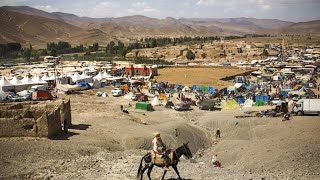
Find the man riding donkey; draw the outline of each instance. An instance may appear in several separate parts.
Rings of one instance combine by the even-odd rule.
[[[157,132],[152,134],[155,136],[152,142],[153,148],[151,152],[152,158],[154,162],[156,162],[157,154],[163,159],[164,165],[165,165],[164,170],[169,170],[169,165],[170,167],[171,160],[168,156],[170,150],[168,149],[167,149],[160,136],[160,134],[161,133]]]

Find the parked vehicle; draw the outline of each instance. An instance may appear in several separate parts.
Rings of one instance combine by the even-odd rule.
[[[114,88],[111,92],[114,97],[117,97],[122,95],[122,89],[118,88]]]
[[[5,98],[9,101],[12,102],[20,102],[24,101],[24,98],[19,96],[13,95],[9,95]]]
[[[311,114],[315,114],[320,115],[320,99],[300,99],[296,104],[294,108],[293,109],[294,113],[298,114],[296,115]]]
[[[46,86],[44,85],[34,85],[36,86],[31,86],[30,92],[40,91],[44,91],[48,90]]]
[[[272,106],[275,105],[279,104],[281,101],[281,99],[279,98],[273,98],[275,99],[271,100],[271,104]]]
[[[52,100],[53,98],[53,97],[49,91],[34,91],[36,92],[32,92],[32,100],[36,101],[43,100]]]
[[[174,109],[178,111],[182,111],[189,110],[191,105],[188,103],[183,103],[179,104],[175,106],[174,105]]]
[[[214,109],[214,105],[215,107],[216,101],[214,100],[209,99],[205,99],[199,102],[199,109],[202,110],[208,110],[213,111]]]

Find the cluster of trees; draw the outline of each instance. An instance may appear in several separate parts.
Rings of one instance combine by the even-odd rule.
[[[30,43],[29,47],[25,47],[24,49],[20,43],[10,42],[11,43],[1,44],[0,45],[0,58],[3,59],[9,59],[22,58],[26,60],[28,62],[30,62],[31,57],[32,58],[36,60],[38,60],[39,56],[39,53],[35,50],[33,50],[32,46]]]
[[[105,50],[105,52],[109,55],[119,55],[123,57],[125,57],[126,52],[127,53],[129,46],[126,48],[124,44],[120,41],[117,42],[117,44],[113,41],[111,41],[107,46]],[[132,46],[131,48],[133,48]]]
[[[15,58],[19,57],[19,53],[22,47],[20,43],[8,43],[6,44],[0,44],[0,57],[3,58]]]
[[[190,50],[188,50],[186,56],[187,59],[190,60],[194,60],[195,58],[195,54]]]
[[[47,48],[42,51],[42,55],[46,55],[57,56],[59,54],[66,54],[75,53],[84,52],[85,50],[84,46],[82,44],[78,46],[73,47],[72,48],[70,43],[62,41],[60,41],[57,43],[53,42],[49,43],[47,43]]]

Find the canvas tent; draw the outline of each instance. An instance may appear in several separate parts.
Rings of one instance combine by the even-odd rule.
[[[14,88],[16,91],[17,92],[24,90],[25,86],[26,85],[22,85],[24,84],[18,79],[14,76],[10,81],[10,82],[14,87]]]
[[[73,82],[77,83],[80,82],[85,82],[83,81],[88,82],[92,82],[92,77],[85,75],[79,75],[78,73],[74,73],[74,74],[71,78]]]
[[[33,85],[34,83],[27,75],[20,81],[25,85]]]
[[[224,106],[223,105],[223,110],[230,110],[240,108],[239,104],[233,99],[231,100],[227,100]]]
[[[156,106],[160,105],[160,102],[158,97],[157,96],[155,97],[154,98],[151,102],[151,104],[152,106]]]
[[[236,87],[235,89],[235,86],[230,86],[226,89],[229,91],[235,91]]]
[[[94,75],[93,80],[96,81],[101,81],[101,80],[106,78],[106,76],[105,78],[101,72],[100,72],[95,76]]]
[[[9,91],[9,90],[14,88],[14,86],[8,81],[7,81],[5,77],[2,77],[0,81],[0,91],[5,91],[3,92]]]
[[[104,75],[102,76],[106,78],[109,77],[113,77],[111,75],[106,72],[105,72],[101,75]]]
[[[31,80],[35,83],[33,84],[48,84],[46,81],[42,80],[39,76],[35,75]]]
[[[0,102],[4,100],[6,97],[6,93],[4,91],[0,90]]]
[[[190,89],[188,86],[184,86],[182,90],[183,92],[187,92],[191,90]]]
[[[249,99],[248,99],[244,102],[244,106],[242,107],[252,107],[253,103],[253,100]]]
[[[54,75],[49,77],[48,75],[47,77],[46,73],[41,79],[45,81],[51,81],[55,80],[55,79]]]
[[[237,89],[239,88],[244,84],[240,83],[237,83],[233,86]]]

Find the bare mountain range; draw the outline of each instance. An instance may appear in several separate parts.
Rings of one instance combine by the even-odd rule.
[[[143,37],[164,36],[178,37],[181,36],[202,36],[260,34],[320,34],[320,21],[314,21],[297,23],[272,19],[238,18],[225,18],[221,19],[207,18],[185,18],[177,19],[169,17],[164,19],[151,18],[139,15],[114,18],[98,18],[80,17],[73,14],[69,14],[60,12],[54,12],[50,13],[26,6],[2,6],[0,9],[1,18],[0,16],[0,43],[7,42],[19,42],[23,44],[30,43],[39,47],[44,46],[47,42],[58,41],[68,41],[74,44],[82,44],[97,42],[105,45],[110,39],[121,38],[126,38],[130,39]]]

